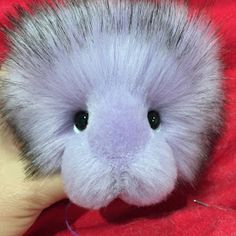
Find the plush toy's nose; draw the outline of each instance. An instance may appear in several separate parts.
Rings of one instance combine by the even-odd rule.
[[[96,116],[93,120],[93,122],[89,136],[89,143],[93,152],[93,153],[111,158],[125,157],[133,154],[139,150],[144,148],[147,142],[150,131],[150,127],[148,127],[148,124],[146,111],[142,110],[142,106],[134,102],[127,100],[123,102],[121,98],[120,101],[112,102],[112,98],[108,106],[101,106]]]

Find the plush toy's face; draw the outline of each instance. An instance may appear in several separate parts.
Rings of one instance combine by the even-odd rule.
[[[5,101],[4,110],[8,119],[25,142],[24,155],[30,162],[30,167],[46,175],[59,170],[62,174],[66,191],[70,199],[77,204],[89,208],[99,208],[105,206],[118,197],[129,203],[141,206],[160,202],[172,192],[179,178],[191,182],[207,151],[210,133],[215,133],[218,129],[222,102],[220,64],[217,57],[217,49],[214,39],[200,19],[189,21],[186,14],[186,9],[179,6],[166,4],[154,5],[143,3],[132,3],[114,4],[102,2],[87,3],[86,8],[82,3],[70,4],[68,8],[44,11],[33,17],[28,16],[11,38],[13,44],[11,57],[6,64],[9,74],[4,90]]]
[[[84,206],[96,208],[106,205],[112,200],[118,196],[127,202],[139,205],[145,205],[157,202],[166,197],[166,193],[172,191],[176,182],[177,172],[176,162],[173,155],[173,152],[164,137],[165,129],[165,125],[160,123],[160,116],[158,112],[150,109],[157,109],[157,107],[151,107],[145,99],[134,94],[124,89],[111,88],[107,91],[104,91],[104,87],[95,97],[92,94],[86,107],[87,114],[79,111],[75,117],[74,133],[72,129],[62,158],[62,172],[66,185],[67,192],[73,192],[70,196],[72,200]],[[88,122],[86,128],[84,122]]]

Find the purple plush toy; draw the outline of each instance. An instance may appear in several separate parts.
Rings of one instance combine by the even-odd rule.
[[[219,58],[219,46],[214,32],[204,18],[198,14],[190,17],[186,5],[168,1],[150,3],[143,1],[106,0],[70,1],[52,7],[48,6],[42,7],[32,15],[25,13],[20,23],[15,22],[15,30],[8,32],[10,48],[9,57],[3,65],[9,74],[4,78],[1,95],[3,100],[2,111],[8,124],[12,127],[22,144],[22,155],[27,161],[27,170],[30,175],[48,175],[61,171],[67,196],[75,203],[86,208],[98,208],[108,205],[114,198],[120,198],[126,202],[140,206],[155,204],[165,199],[174,189],[179,180],[191,183],[204,160],[208,155],[212,136],[218,132],[221,122],[221,111],[223,103],[222,78],[222,67]]]

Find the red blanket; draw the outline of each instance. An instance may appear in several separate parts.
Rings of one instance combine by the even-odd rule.
[[[179,189],[164,203],[151,207],[139,208],[127,205],[120,201],[116,201],[106,208],[99,211],[87,211],[73,205],[68,208],[68,220],[73,229],[78,232],[81,236],[94,235],[120,235],[124,236],[141,235],[179,235],[236,235],[236,0],[217,0],[213,1],[201,0],[190,0],[191,6],[199,8],[204,6],[207,13],[213,20],[214,24],[219,26],[223,48],[222,53],[222,59],[225,64],[225,74],[227,78],[226,84],[227,90],[228,102],[225,109],[226,115],[226,124],[221,138],[216,145],[213,152],[207,167],[194,188],[190,190],[184,189]],[[51,235],[63,236],[64,235],[71,235],[66,226],[65,221],[65,208],[68,201],[62,201],[45,210],[33,226],[26,235],[42,236]],[[6,19],[4,13],[13,11],[13,3],[19,3],[23,6],[29,0],[0,0],[0,22],[5,23]],[[7,49],[4,45],[4,35],[0,35],[0,53]],[[195,199],[205,204],[201,204],[194,202]]]

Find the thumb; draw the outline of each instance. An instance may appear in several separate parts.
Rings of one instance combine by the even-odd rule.
[[[62,180],[60,175],[53,175],[53,176],[41,178],[42,179],[32,180],[32,186],[34,194],[33,193],[34,199],[32,199],[35,204],[35,207],[41,210],[48,207],[54,203],[63,199],[66,198],[66,194],[64,193]]]

